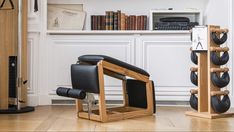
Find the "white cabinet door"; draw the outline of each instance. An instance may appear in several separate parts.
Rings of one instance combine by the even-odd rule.
[[[85,36],[63,36],[59,35],[59,36],[54,35],[49,37],[50,39],[48,46],[48,69],[49,67],[48,74],[49,78],[48,82],[48,86],[51,94],[55,94],[56,88],[62,86],[67,87],[71,87],[70,68],[71,64],[76,63],[78,57],[82,55],[89,54],[94,54],[107,55],[119,59],[128,63],[134,64],[134,37],[118,36],[102,36],[104,35],[98,36],[93,35]],[[123,94],[120,86],[122,85],[120,81],[113,79],[109,77],[105,77],[105,83],[106,89],[107,99],[119,99],[119,95]],[[111,94],[111,98],[107,97]]]
[[[142,56],[138,60],[142,67],[150,73],[152,79],[155,83],[155,87],[156,95],[158,100],[188,100],[189,90],[193,86],[190,81],[190,67],[193,65],[190,60],[190,51],[189,49],[191,45],[190,36],[185,34],[186,35],[178,35],[169,36],[171,35],[151,36],[144,36],[140,38],[141,46],[141,52]]]

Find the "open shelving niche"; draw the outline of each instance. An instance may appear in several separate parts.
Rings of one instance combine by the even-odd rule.
[[[149,10],[148,17],[148,30],[90,30],[90,28],[84,28],[84,30],[50,30],[47,28],[46,29],[46,33],[50,35],[96,35],[104,35],[111,34],[115,35],[128,34],[171,34],[188,34],[190,33],[189,30],[153,30],[153,23],[159,20],[159,18],[163,17],[174,16],[172,17],[182,16],[187,17],[193,22],[198,22],[200,26],[201,25],[203,24],[203,15],[201,10],[192,9],[182,10],[163,10],[151,9],[153,10]],[[55,0],[47,0],[46,4],[46,8],[48,11],[48,4],[55,4],[54,1]],[[69,2],[67,3],[61,3],[61,0],[60,2],[56,2],[56,4],[70,4]],[[91,16],[89,15],[87,15],[85,19],[86,19],[85,22],[88,22],[86,18]],[[46,17],[46,27],[47,27],[47,16]],[[46,14],[47,15],[47,11]]]
[[[194,10],[190,9],[192,10],[150,10],[149,25],[149,29],[152,30],[153,30],[154,24],[155,22],[159,22],[159,19],[165,17],[186,17],[190,19],[190,22],[198,22],[200,26],[201,25],[203,24],[203,15],[202,11],[198,10]]]

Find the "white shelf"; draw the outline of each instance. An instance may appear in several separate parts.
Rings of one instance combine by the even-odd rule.
[[[47,34],[54,35],[116,35],[133,34],[187,34],[191,33],[187,30],[166,30],[168,31],[162,30],[158,30],[156,31],[157,30],[152,31],[148,30],[122,30],[118,31],[110,30],[111,31],[105,30],[101,30],[103,31],[97,30],[82,30],[84,31],[80,30],[47,30]]]
[[[201,10],[194,9],[182,10],[160,10],[154,9],[149,12],[151,12],[155,13],[153,12],[161,13],[171,13],[169,14],[178,13],[184,13],[182,14],[187,13],[201,13]]]

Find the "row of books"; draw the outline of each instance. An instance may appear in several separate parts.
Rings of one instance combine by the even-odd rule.
[[[147,16],[145,15],[138,15],[140,16],[132,15],[126,15],[125,13],[121,13],[121,12],[119,9],[117,12],[111,11],[106,11],[106,15],[91,15],[91,30],[146,30],[147,28]]]

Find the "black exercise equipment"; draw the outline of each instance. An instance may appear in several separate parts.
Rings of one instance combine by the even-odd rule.
[[[190,100],[189,101],[190,105],[193,109],[198,110],[198,99],[196,95],[194,94],[196,93],[191,93]]]
[[[213,64],[218,65],[223,65],[227,63],[229,59],[229,55],[228,51],[226,51],[221,55],[223,56],[220,56],[220,52],[212,51],[211,54],[211,60]]]
[[[37,12],[38,10],[38,0],[34,0],[34,12]]]
[[[229,110],[229,109],[231,105],[230,99],[228,95],[224,95],[222,99],[221,100],[219,95],[213,95],[211,98],[211,105],[213,109],[216,113],[223,113]]]
[[[9,108],[5,110],[4,109],[2,110],[1,108],[0,113],[1,114],[17,114],[31,112],[35,110],[34,107],[28,106],[20,108],[22,109],[17,109],[17,107],[15,106],[9,106]]]
[[[221,38],[218,37],[216,32],[212,32],[211,35],[212,40],[218,45],[220,45],[226,42],[227,38],[227,33],[225,32],[221,33],[223,34]]]
[[[190,78],[191,82],[195,85],[197,86],[198,84],[198,76],[196,72],[195,71],[191,71]]]
[[[85,92],[94,93],[98,94],[99,92],[99,88],[98,75],[97,66],[95,65],[77,64],[72,64],[71,67],[71,74],[72,88],[79,89],[85,91]]]
[[[59,87],[58,89],[57,87],[56,93],[57,95],[67,97],[79,99],[84,99],[86,97],[86,93],[84,91],[77,89],[73,89],[69,88]]]
[[[230,81],[230,77],[228,72],[224,72],[220,78],[220,73],[218,72],[212,72],[211,75],[211,80],[214,85],[220,88],[222,88],[228,85]]]
[[[194,52],[196,51],[192,51],[190,57],[192,62],[197,65],[198,63],[198,57],[196,53]]]
[[[129,104],[129,106],[141,108],[147,108],[147,104],[146,87],[146,83],[141,81],[131,79],[127,79],[126,84],[126,88],[128,96]],[[153,97],[155,101],[155,92],[153,89]],[[156,111],[155,107],[153,107],[154,109],[154,113],[156,113]],[[154,83],[152,82],[153,87],[154,87]],[[154,106],[156,106],[155,102],[154,101]]]
[[[9,91],[8,89],[9,94],[9,98],[17,98],[17,56],[9,56],[9,63],[8,61],[9,69],[8,67],[9,71],[8,74],[9,76],[8,75],[9,82],[8,80],[8,85]]]
[[[102,55],[85,55],[78,57],[78,64],[71,64],[71,76],[72,88],[67,88],[59,87],[56,91],[57,95],[61,96],[74,98],[78,99],[76,103],[77,107],[77,111],[78,117],[93,120],[104,122],[112,121],[113,119],[116,120],[131,118],[133,114],[132,112],[135,112],[134,116],[152,115],[156,111],[155,106],[155,94],[153,81],[148,79],[150,77],[149,73],[142,69],[135,66],[108,56]],[[106,75],[118,79],[122,80],[123,94],[123,106],[119,107],[107,108],[106,106],[104,80],[104,75]],[[96,101],[95,102],[94,94],[98,95],[98,99],[99,109],[94,109],[92,108]],[[88,107],[88,111],[84,111],[83,104],[85,101]],[[128,79],[129,76],[132,79]]]

